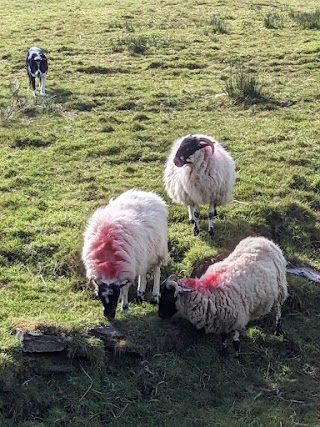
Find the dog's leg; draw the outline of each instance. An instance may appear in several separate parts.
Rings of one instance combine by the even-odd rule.
[[[32,90],[34,98],[36,95],[35,81],[35,77],[34,77],[30,75],[29,74],[30,86]]]
[[[43,74],[40,78],[40,93],[41,95],[45,95],[45,90],[46,78],[46,74]]]

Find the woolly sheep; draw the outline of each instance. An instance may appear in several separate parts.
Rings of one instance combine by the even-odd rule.
[[[164,175],[164,183],[167,194],[175,203],[186,205],[188,209],[189,219],[190,223],[194,225],[194,235],[199,235],[199,206],[205,204],[209,204],[208,215],[208,233],[212,238],[214,234],[213,218],[217,215],[216,207],[219,205],[225,205],[231,200],[236,177],[234,161],[227,151],[216,141],[212,137],[201,134],[190,135],[177,139],[173,144],[165,166]]]
[[[163,318],[170,317],[178,312],[181,316],[187,319],[198,329],[204,328],[206,333],[213,333],[220,334],[222,339],[221,355],[227,355],[227,338],[229,333],[233,332],[233,345],[238,357],[240,349],[240,333],[247,326],[248,322],[262,317],[267,314],[275,307],[276,315],[276,329],[275,334],[280,335],[282,331],[281,322],[281,307],[287,297],[286,262],[281,250],[275,243],[263,237],[249,237],[242,240],[228,257],[221,261],[211,265],[199,279],[168,279],[162,288],[159,306],[159,316]]]
[[[154,193],[132,189],[123,193],[115,199],[111,199],[108,205],[98,208],[89,219],[84,235],[84,241],[82,253],[82,258],[88,278],[94,281],[97,293],[104,307],[104,315],[110,319],[114,318],[118,299],[121,298],[121,310],[125,313],[128,309],[128,289],[138,275],[138,284],[137,297],[140,301],[145,300],[146,278],[147,271],[153,267],[154,281],[151,302],[157,304],[159,300],[160,282],[160,266],[166,264],[168,255],[167,234],[167,206],[161,197]]]

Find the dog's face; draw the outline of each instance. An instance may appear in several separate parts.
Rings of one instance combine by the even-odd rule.
[[[47,73],[48,70],[48,66],[47,59],[43,52],[40,48],[35,48],[35,47],[29,49],[27,59],[28,70],[30,74],[34,77],[39,77]]]

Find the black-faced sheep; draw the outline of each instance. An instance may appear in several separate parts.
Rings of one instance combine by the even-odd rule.
[[[280,248],[271,241],[263,237],[249,237],[242,240],[231,254],[222,261],[211,265],[199,279],[175,279],[169,278],[165,283],[162,290],[159,305],[159,314],[161,318],[171,317],[177,312],[183,317],[187,319],[198,329],[204,328],[206,333],[213,333],[220,334],[222,338],[222,354],[227,353],[227,335],[232,332],[234,347],[238,356],[240,348],[240,334],[246,327],[249,321],[258,319],[268,314],[274,306],[276,313],[276,335],[282,334],[281,322],[281,307],[287,296],[286,261]]]
[[[160,267],[167,263],[168,252],[167,241],[167,206],[160,196],[152,192],[146,192],[132,189],[111,200],[109,204],[96,210],[89,220],[84,235],[84,241],[82,253],[82,258],[86,271],[87,277],[95,282],[97,293],[104,307],[104,315],[109,318],[114,318],[119,296],[121,300],[121,310],[125,313],[128,309],[128,290],[130,285],[138,276],[138,287],[137,296],[140,301],[145,299],[146,279],[147,271],[152,267],[154,272],[154,282],[151,302],[157,304],[159,300],[160,282]]]
[[[225,205],[231,200],[233,192],[236,177],[234,161],[227,151],[217,142],[209,136],[199,134],[195,135],[191,135],[180,138],[174,142],[164,170],[164,183],[166,191],[170,198],[176,203],[186,205],[188,209],[190,223],[194,225],[194,235],[198,235],[199,231],[199,206],[205,204],[209,204],[208,217],[209,222],[208,227],[208,233],[212,238],[214,234],[213,218],[217,215],[216,207],[219,205]]]

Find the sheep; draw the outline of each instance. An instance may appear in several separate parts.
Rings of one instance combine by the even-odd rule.
[[[90,218],[85,229],[82,257],[88,279],[93,280],[98,295],[104,308],[104,316],[110,319],[114,319],[119,296],[121,301],[121,311],[125,314],[128,310],[128,289],[138,276],[137,301],[145,301],[146,277],[147,271],[153,267],[154,281],[151,303],[158,304],[160,288],[160,269],[162,265],[166,265],[168,257],[167,230],[167,205],[161,197],[154,193],[131,189],[121,194],[115,199],[111,199],[107,205],[97,209]]]
[[[276,335],[282,335],[281,314],[281,307],[288,295],[286,277],[286,261],[280,248],[272,241],[263,237],[247,237],[240,242],[229,256],[221,261],[210,265],[205,273],[199,278],[180,279],[169,277],[162,286],[158,313],[161,318],[167,318],[172,316],[176,313],[187,319],[198,329],[204,328],[206,333],[215,333],[220,335],[222,339],[221,356],[227,355],[227,339],[229,334],[233,332],[233,344],[237,358],[240,351],[240,333],[244,330],[249,322],[265,316],[274,306],[276,313]]]
[[[210,237],[213,238],[215,233],[213,222],[213,218],[217,216],[216,206],[226,204],[231,200],[236,179],[235,164],[229,153],[216,141],[212,137],[201,134],[190,135],[177,139],[173,144],[165,166],[163,179],[165,188],[168,195],[174,203],[186,205],[188,209],[189,221],[193,226],[193,231],[195,236],[199,234],[199,206],[205,204],[209,204],[208,215],[208,232]]]

